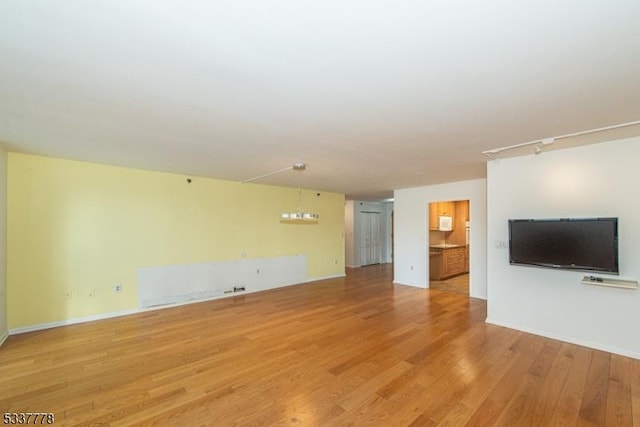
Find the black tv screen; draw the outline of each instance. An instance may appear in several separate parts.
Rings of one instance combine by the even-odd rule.
[[[614,274],[618,274],[618,218],[592,218],[572,219],[509,219],[509,254],[510,264],[517,265],[528,265],[552,268]]]

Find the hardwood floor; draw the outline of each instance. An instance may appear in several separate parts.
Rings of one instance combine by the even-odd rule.
[[[640,425],[640,361],[532,335],[484,323],[487,303],[454,293],[392,285],[390,265],[349,270],[348,277],[83,324],[11,336],[0,350],[0,409],[4,412],[54,412],[57,425],[329,425],[419,426],[442,425],[602,425]]]
[[[459,294],[469,295],[469,274],[463,274],[448,279],[442,280],[430,280],[429,286],[431,289],[442,290],[452,292],[461,293]]]

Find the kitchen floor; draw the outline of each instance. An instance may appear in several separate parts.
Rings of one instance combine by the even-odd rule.
[[[440,281],[432,280],[430,282],[430,288],[462,294],[469,295],[469,274],[465,274],[457,276],[444,280]]]

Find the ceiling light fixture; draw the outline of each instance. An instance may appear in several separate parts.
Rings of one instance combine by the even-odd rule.
[[[553,144],[559,140],[574,137],[610,130],[636,125],[640,124],[640,121],[635,121],[626,123],[588,130],[547,138],[527,142],[504,147],[483,151],[482,154],[490,160],[496,160],[501,152],[507,151],[533,145],[534,146],[534,154],[540,154],[546,146]]]
[[[298,161],[291,166],[280,170],[259,176],[242,181],[243,184],[290,170],[297,172],[298,176],[298,181],[296,209],[294,212],[285,212],[280,215],[280,222],[288,224],[317,224],[319,220],[319,215],[315,213],[304,212],[300,207],[301,197],[302,193],[301,189],[302,173],[306,168],[306,164]]]
[[[555,138],[547,138],[540,141],[540,143],[536,145],[534,150],[534,154],[538,155],[538,154],[542,153],[543,149],[545,146],[553,144],[555,142]]]
[[[319,219],[319,214],[305,212],[300,208],[301,194],[301,189],[302,173],[306,168],[306,163],[293,163],[292,169],[298,173],[298,190],[296,206],[296,210],[293,212],[286,212],[281,214],[280,219],[281,223],[298,224],[317,224]]]
[[[534,154],[539,155],[542,151],[544,146],[550,145],[554,143],[559,137],[546,138],[541,140],[537,140],[524,143],[517,144],[505,147],[484,151],[481,153],[491,160],[496,160],[499,153],[510,150],[524,147],[534,145]]]

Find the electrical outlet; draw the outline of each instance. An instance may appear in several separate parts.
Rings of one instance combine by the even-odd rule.
[[[122,292],[122,286],[121,284],[117,284],[114,286],[114,290],[117,294],[118,293]]]
[[[91,289],[88,294],[89,297],[94,297],[95,295],[95,289]]]
[[[414,270],[414,266],[412,266],[414,265],[410,266],[410,270],[413,271]]]
[[[256,272],[256,274],[260,274],[260,269],[257,269]]]
[[[71,299],[72,297],[72,292],[71,290],[67,290],[66,289],[65,294],[66,299]]]

